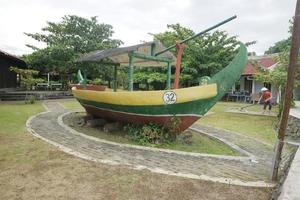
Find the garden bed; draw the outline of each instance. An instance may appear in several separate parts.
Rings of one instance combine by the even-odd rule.
[[[181,134],[184,135],[179,135],[176,141],[172,142],[167,142],[160,144],[141,143],[136,141],[132,140],[128,135],[122,128],[116,131],[108,132],[103,131],[103,127],[90,127],[86,125],[83,125],[80,123],[87,114],[84,112],[73,113],[66,115],[63,119],[64,123],[71,127],[77,131],[94,137],[106,140],[115,142],[128,144],[148,146],[152,147],[168,149],[190,152],[202,153],[211,154],[222,155],[239,156],[240,154],[236,151],[222,142],[207,136],[191,130],[187,130]],[[181,139],[188,134],[191,138],[189,143],[186,143]]]

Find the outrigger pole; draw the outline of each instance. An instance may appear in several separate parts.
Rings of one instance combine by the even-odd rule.
[[[201,32],[183,40],[178,42],[175,44],[165,49],[154,54],[156,56],[157,56],[168,51],[169,50],[175,47],[177,48],[177,56],[176,65],[175,76],[174,85],[174,89],[178,89],[179,85],[180,69],[182,53],[184,47],[184,43],[185,43],[210,31],[238,17],[235,15],[231,17]]]

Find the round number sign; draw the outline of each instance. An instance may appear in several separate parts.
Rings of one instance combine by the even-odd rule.
[[[164,102],[167,104],[172,104],[176,103],[177,97],[175,92],[171,91],[168,91],[164,93],[163,98]]]

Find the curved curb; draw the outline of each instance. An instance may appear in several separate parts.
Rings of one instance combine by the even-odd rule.
[[[114,145],[121,147],[137,149],[157,152],[170,153],[175,154],[192,156],[197,157],[207,157],[223,159],[230,160],[241,161],[245,162],[246,161],[251,161],[252,157],[234,156],[215,155],[211,154],[200,153],[188,152],[173,150],[159,148],[140,146],[139,145],[125,144],[119,143],[106,140],[87,135],[83,133],[79,132],[67,125],[63,123],[63,117],[72,113],[76,113],[78,111],[70,111],[68,112],[63,114],[58,117],[57,120],[58,124],[73,134],[82,136],[82,137],[95,141],[107,144]],[[229,144],[224,143],[227,145]]]
[[[206,175],[198,175],[186,173],[177,173],[170,171],[165,170],[158,168],[152,168],[140,165],[134,165],[126,163],[119,163],[114,161],[102,159],[97,159],[92,157],[73,150],[64,146],[60,144],[47,139],[43,137],[34,131],[31,126],[31,121],[32,121],[37,117],[40,115],[45,114],[51,112],[50,110],[43,112],[30,117],[26,122],[26,127],[29,132],[30,133],[34,136],[40,139],[45,141],[63,151],[69,154],[89,161],[93,161],[99,163],[113,165],[125,165],[132,169],[139,170],[144,170],[146,169],[152,172],[157,173],[168,175],[177,176],[185,178],[198,179],[196,180],[210,181],[218,183],[220,183],[232,185],[252,187],[264,187],[271,188],[275,187],[275,183],[267,183],[263,181],[252,181],[248,182],[226,178],[211,177]]]

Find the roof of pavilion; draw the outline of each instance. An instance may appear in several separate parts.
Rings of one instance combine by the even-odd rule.
[[[125,47],[116,48],[101,50],[97,50],[84,55],[77,60],[78,62],[91,61],[100,61],[106,59],[110,59],[113,63],[117,63],[121,65],[119,66],[128,66],[129,61],[129,57],[128,54],[132,52],[139,53],[147,55],[151,55],[151,45],[155,43],[155,52],[161,51],[162,50],[166,48],[158,41],[154,41],[152,42],[146,42],[141,44]],[[153,67],[158,66],[165,66],[166,64],[167,63],[149,60],[146,60],[138,58],[134,58],[134,66],[149,66]],[[156,57],[161,58],[165,58],[170,59],[173,63],[176,59],[176,58],[170,51],[166,51],[168,52],[163,53],[159,56]]]

